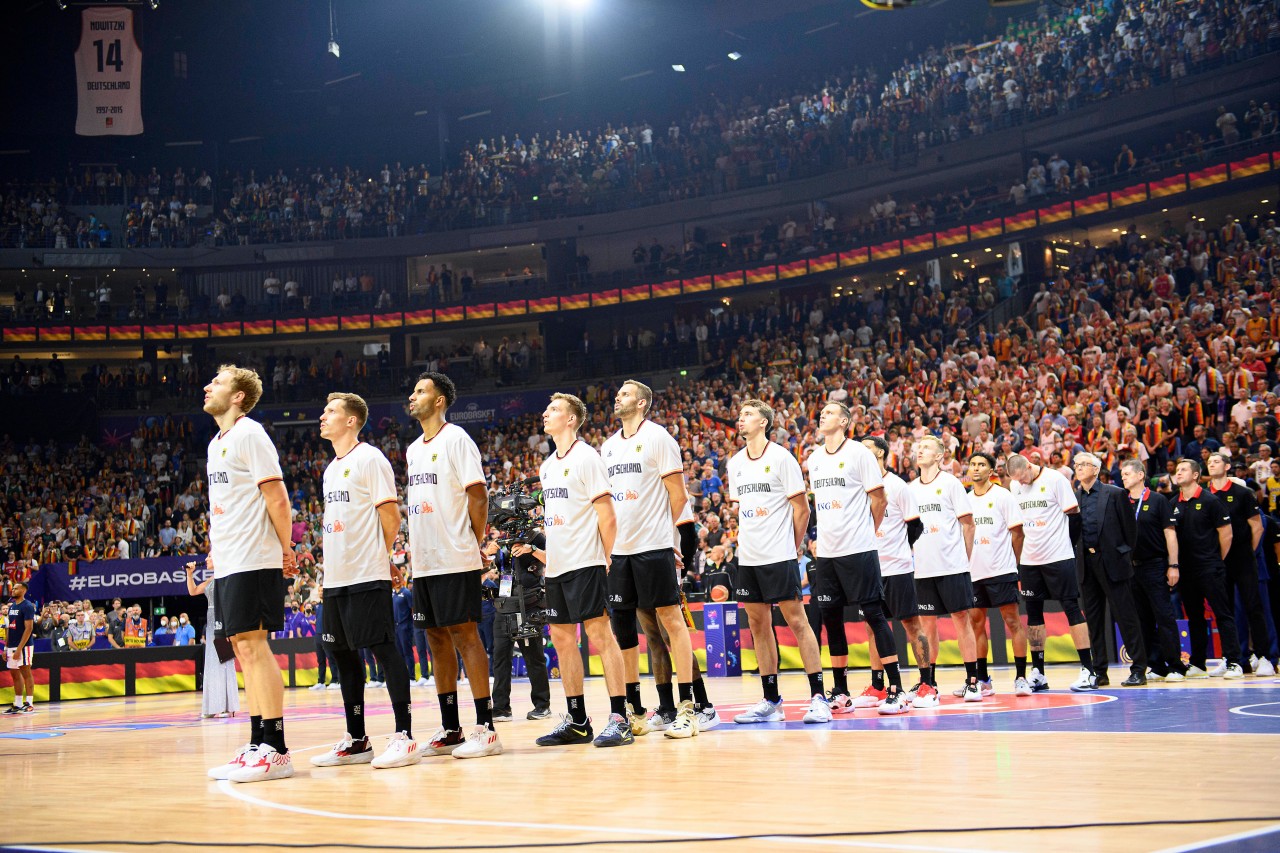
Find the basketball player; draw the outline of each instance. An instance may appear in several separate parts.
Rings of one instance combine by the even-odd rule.
[[[639,661],[637,607],[653,608],[667,634],[675,660],[680,661],[678,676],[680,701],[674,721],[664,730],[665,737],[681,739],[697,736],[699,729],[693,702],[691,667],[692,645],[680,605],[680,591],[675,552],[675,525],[687,503],[679,446],[670,433],[646,417],[652,405],[652,389],[636,380],[625,380],[616,395],[614,411],[622,427],[605,441],[601,448],[614,503],[617,531],[607,578],[612,626],[624,661],[629,720],[633,734],[645,734],[652,730],[640,709]]]
[[[412,734],[409,672],[396,646],[392,579],[399,580],[398,570],[393,571],[389,556],[400,527],[400,508],[391,464],[379,448],[358,439],[369,413],[366,402],[354,393],[331,393],[320,419],[320,435],[333,445],[335,456],[323,474],[324,517],[323,530],[325,604],[320,629],[322,642],[335,660],[342,691],[347,725],[347,735],[326,754],[312,757],[312,765],[325,766],[371,763],[374,768],[400,767],[418,763],[422,758]],[[375,758],[364,725],[364,673],[360,650],[370,650],[384,671],[395,720],[395,733],[384,753]]]
[[[283,683],[277,661],[268,644],[268,633],[283,630],[285,578],[297,575],[291,540],[292,515],[276,448],[260,423],[247,417],[262,396],[262,382],[254,370],[224,364],[204,390],[204,411],[213,417],[219,429],[209,446],[207,463],[210,553],[207,560],[215,579],[215,636],[230,640],[243,677],[250,715],[251,739],[227,764],[209,770],[211,779],[251,782],[291,777],[295,771],[285,741],[283,717]]]
[[[889,446],[883,437],[866,437],[861,442],[876,458],[884,487],[886,504],[884,517],[875,534],[883,584],[881,610],[890,618],[898,619],[911,643],[916,657],[920,681],[911,691],[918,697],[920,688],[928,681],[931,655],[918,613],[911,542],[918,537],[920,525],[907,485],[896,473],[888,470]],[[869,652],[873,683],[853,700],[853,708],[876,708],[881,715],[898,715],[910,711],[911,705],[902,689],[897,664],[881,659],[875,644],[870,644]],[[892,679],[886,689],[886,674]]]
[[[544,432],[554,441],[555,451],[541,464],[540,475],[543,491],[546,550],[533,550],[534,556],[546,565],[547,610],[552,642],[558,654],[568,711],[557,728],[537,740],[539,747],[592,743],[592,728],[583,703],[583,669],[577,637],[577,624],[581,623],[591,643],[599,649],[610,700],[610,713],[607,725],[594,742],[598,748],[633,744],[634,737],[627,717],[622,655],[611,629],[607,610],[608,582],[605,566],[606,556],[613,552],[617,524],[607,470],[598,452],[576,437],[588,414],[582,400],[570,394],[555,393],[543,415]]]
[[[487,528],[487,493],[479,449],[464,429],[446,421],[447,411],[457,398],[454,383],[440,372],[422,372],[409,398],[409,414],[419,422],[423,435],[406,449],[409,548],[413,573],[414,625],[425,630],[435,668],[435,682],[441,710],[441,727],[426,748],[433,755],[452,754],[459,759],[502,754],[503,747],[493,727],[488,658],[478,629],[482,616],[482,549]],[[460,724],[457,696],[459,654],[469,675],[469,684],[476,710],[476,725],[464,736]]]
[[[1044,603],[1046,599],[1058,599],[1068,620],[1072,638],[1081,662],[1081,674],[1069,688],[1075,693],[1097,689],[1087,624],[1079,603],[1080,595],[1071,527],[1079,523],[1079,505],[1069,480],[1057,471],[1032,463],[1023,456],[1016,454],[1008,457],[1005,470],[1010,478],[1010,490],[1018,504],[1023,521],[1024,541],[1018,567],[1021,590],[1027,606],[1028,636],[1032,666],[1030,683],[1034,693],[1049,689],[1044,667],[1045,630]]]
[[[950,614],[956,631],[958,645],[966,670],[966,680],[962,696],[965,702],[982,702],[982,691],[978,684],[975,637],[969,615],[974,599],[969,567],[974,537],[973,514],[967,493],[957,478],[940,468],[945,452],[941,439],[927,434],[916,442],[915,451],[918,475],[908,486],[923,529],[913,545],[916,590],[923,630],[929,642],[930,658],[928,689],[923,684],[912,702],[913,708],[937,707],[938,699],[935,665],[939,647],[937,620],[941,614]]]
[[[803,545],[810,514],[802,469],[793,454],[768,438],[774,422],[773,410],[761,400],[751,399],[742,404],[736,427],[746,446],[730,459],[728,467],[728,491],[731,504],[736,505],[739,519],[738,570],[735,594],[746,610],[765,696],[758,704],[734,718],[737,724],[779,722],[785,718],[778,686],[778,651],[773,631],[772,607],[776,604],[796,637],[809,684],[811,703],[803,719],[807,723],[830,722],[832,713],[824,692],[821,660],[817,641],[807,619],[802,602],[798,560]]]
[[[1016,669],[1014,692],[1015,696],[1030,696],[1033,692],[1027,677],[1027,639],[1018,608],[1019,595],[1017,565],[1023,544],[1022,524],[1017,505],[1009,491],[994,480],[995,460],[991,455],[977,451],[968,460],[968,476],[974,485],[969,495],[975,529],[970,565],[970,573],[974,594],[974,605],[969,614],[975,637],[979,684],[984,698],[995,694],[987,669],[989,642],[987,611],[991,608],[998,608],[1013,645]],[[952,694],[962,698],[964,687]]]
[[[36,610],[34,604],[26,599],[27,583],[19,580],[13,583],[11,590],[12,600],[5,615],[6,624],[6,665],[13,677],[14,698],[12,707],[4,712],[7,716],[34,712],[34,679],[31,669],[33,658],[32,636],[35,624]]]
[[[883,586],[875,534],[885,517],[886,501],[883,478],[874,455],[865,446],[848,438],[851,415],[845,403],[832,401],[821,410],[818,428],[822,441],[808,457],[807,466],[817,514],[816,560],[810,572],[811,588],[827,623],[834,682],[830,703],[834,713],[851,713],[854,709],[848,694],[846,671],[848,649],[843,616],[844,608],[850,604],[858,605],[880,659],[889,672],[890,682],[901,689],[894,638],[882,608]],[[827,619],[826,613],[834,613],[834,618]]]

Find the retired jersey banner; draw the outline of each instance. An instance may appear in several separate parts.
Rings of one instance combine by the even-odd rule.
[[[141,109],[141,52],[134,36],[132,11],[128,8],[109,6],[92,6],[82,10],[82,30],[75,58],[78,104],[75,131],[77,135],[138,135],[144,133]]]

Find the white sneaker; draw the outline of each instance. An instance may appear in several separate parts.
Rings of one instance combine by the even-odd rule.
[[[895,691],[886,691],[885,699],[877,708],[877,712],[881,715],[889,716],[906,714],[912,709],[912,705],[905,700],[905,693],[900,690]]]
[[[701,708],[696,711],[698,727],[700,732],[711,730],[720,725],[722,721],[715,707],[708,705]]]
[[[963,700],[967,703],[974,703],[981,702],[984,696],[982,686],[977,682],[970,682],[965,685],[963,693]]]
[[[307,688],[313,691],[326,689],[326,684],[319,682]]]
[[[1184,675],[1176,671],[1172,671],[1163,678],[1164,683],[1177,683],[1185,681],[1189,675]]]
[[[906,704],[914,706],[915,699],[916,699],[920,690],[924,686],[920,681],[903,693],[903,700]]]
[[[630,703],[626,703],[626,714],[633,736],[638,737],[646,735],[654,731],[654,727],[652,723],[649,715],[634,712]]]
[[[940,701],[938,691],[932,685],[920,684],[914,688],[914,696],[910,691],[907,695],[910,699],[910,703],[913,710],[922,709],[929,709],[939,707]]]
[[[295,775],[290,753],[280,753],[270,745],[265,743],[259,745],[251,757],[252,761],[247,759],[244,766],[230,773],[228,780],[239,783],[246,783],[288,778]]]
[[[983,699],[997,695],[991,677],[978,682],[981,692]]]
[[[1226,675],[1228,668],[1225,659],[1215,667],[1208,671],[1208,677],[1215,678],[1220,678]]]
[[[1018,697],[1028,697],[1033,695],[1033,689],[1027,678],[1023,677],[1017,677],[1014,683],[1014,695]]]
[[[697,714],[691,701],[686,700],[679,703],[674,721],[669,725],[663,733],[665,737],[675,739],[685,739],[695,737],[699,734],[699,727]]]
[[[735,716],[734,721],[739,724],[748,724],[772,722],[782,722],[785,718],[781,700],[775,703],[767,699],[762,699],[759,703],[742,713]]]
[[[1049,690],[1049,684],[1044,674],[1038,668],[1032,667],[1031,674],[1028,680],[1033,692],[1036,693]]]
[[[964,683],[959,687],[953,690],[952,693],[953,697],[958,698],[964,698],[967,688],[967,683]]]
[[[851,697],[844,693],[838,693],[833,691],[828,697],[831,708],[833,714],[851,714],[855,711]]]
[[[1231,664],[1226,666],[1223,676],[1226,680],[1242,679],[1244,676],[1243,668],[1238,664]]]
[[[888,692],[884,689],[878,689],[873,686],[867,686],[859,696],[851,698],[852,708],[857,709],[878,708],[885,700]]]
[[[326,690],[340,690],[341,686],[338,682],[328,684]]]
[[[373,760],[374,754],[367,737],[355,740],[347,733],[342,741],[335,744],[328,753],[311,757],[310,763],[315,766],[322,767],[341,766],[368,763]]]
[[[239,749],[231,760],[225,764],[210,769],[207,774],[209,778],[217,780],[228,780],[231,773],[242,768],[251,757],[256,747],[251,744],[246,744]]]
[[[488,726],[477,725],[468,732],[462,745],[453,750],[453,757],[461,759],[483,757],[503,754],[503,747],[496,732]]]
[[[385,688],[385,682],[374,680],[370,680],[372,681],[367,682],[367,687],[374,688]]]
[[[832,720],[832,714],[830,705],[826,697],[822,694],[816,694],[812,697],[810,705],[803,718],[804,723],[809,724],[830,723]]]
[[[1271,677],[1276,675],[1276,669],[1273,663],[1269,659],[1263,658],[1258,660],[1257,664],[1253,668],[1253,672],[1255,676],[1264,677]]]
[[[385,751],[371,761],[371,767],[378,769],[387,769],[407,766],[419,763],[422,757],[417,742],[402,731],[393,735]]]
[[[1166,676],[1160,675],[1154,672],[1152,669],[1148,668],[1146,672],[1146,677],[1149,682],[1161,682],[1166,680]]]
[[[1185,679],[1205,679],[1211,676],[1206,670],[1191,664],[1188,668],[1185,674]]]
[[[1071,684],[1069,689],[1073,692],[1085,692],[1097,690],[1097,678],[1095,674],[1086,667],[1082,666],[1077,680]]]

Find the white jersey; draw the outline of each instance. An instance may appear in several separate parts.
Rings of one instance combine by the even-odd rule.
[[[599,517],[594,507],[595,501],[612,493],[604,462],[597,451],[581,440],[576,439],[563,455],[556,451],[543,462],[540,471],[543,498],[547,564],[545,574],[546,578],[554,578],[579,569],[606,565],[607,559],[599,529]],[[667,523],[664,542],[670,542],[670,510],[666,509]]]
[[[797,461],[784,447],[769,441],[760,457],[753,459],[745,447],[729,460],[727,487],[731,502],[738,503],[739,532],[738,545],[739,565],[760,566],[798,559],[790,498],[806,493],[803,473]]]
[[[876,550],[876,539],[868,495],[884,486],[875,455],[859,442],[847,439],[832,453],[821,443],[810,455],[806,463],[817,516],[817,556],[824,558],[839,557]]]
[[[216,579],[240,572],[283,568],[282,547],[268,513],[266,500],[261,491],[262,484],[283,479],[277,450],[259,422],[242,415],[231,428],[213,437],[208,449],[207,472],[209,490],[210,550]]]
[[[935,478],[926,484],[919,477],[908,486],[924,531],[913,545],[916,578],[925,578],[967,573],[969,569],[969,558],[966,550],[959,518],[972,515],[967,493],[958,479],[945,471],[940,471]]]
[[[630,555],[670,548],[673,522],[669,497],[664,481],[665,476],[683,473],[679,447],[674,438],[663,428],[649,420],[644,420],[634,435],[626,438],[620,430],[606,440],[599,451],[606,467],[617,520],[617,532],[613,550],[615,555]]]
[[[971,491],[969,497],[975,527],[974,540],[970,564],[971,581],[978,581],[1017,573],[1017,564],[1012,545],[1011,530],[1021,527],[1022,523],[1017,504],[1008,490],[997,484],[992,486],[984,495],[979,496]]]
[[[882,576],[911,574],[914,570],[912,553],[906,529],[906,522],[917,517],[915,506],[907,485],[900,477],[891,471],[886,471],[883,475],[886,503],[885,517],[875,535],[875,541],[880,563]]]
[[[1018,504],[1023,522],[1024,538],[1021,560],[1022,565],[1035,566],[1075,559],[1074,550],[1070,539],[1068,513],[1079,506],[1069,480],[1054,469],[1042,468],[1036,479],[1028,486],[1014,480],[1011,484],[1011,492]]]
[[[118,6],[97,6],[82,9],[82,33],[75,57],[78,98],[77,117],[75,131],[77,135],[137,135],[143,133],[144,128],[141,110],[141,71],[142,53],[134,37],[132,10]]]
[[[390,581],[389,558],[379,512],[381,505],[399,502],[391,464],[381,450],[362,441],[344,456],[334,458],[326,468],[323,477],[324,509],[323,543],[324,565],[324,586],[327,590],[375,581]]]
[[[467,487],[485,482],[479,449],[465,430],[455,424],[446,423],[431,440],[415,439],[406,451],[408,480],[406,493],[410,556],[414,576],[433,576],[480,570],[482,566],[481,554],[470,520]]]

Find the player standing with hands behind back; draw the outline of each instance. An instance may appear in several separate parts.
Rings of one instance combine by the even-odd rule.
[[[249,782],[291,777],[294,771],[285,741],[283,717],[283,684],[277,662],[268,644],[268,633],[283,630],[285,578],[297,575],[291,541],[292,515],[276,448],[260,423],[246,417],[262,396],[262,382],[254,370],[224,364],[206,387],[203,410],[214,418],[219,430],[210,443],[207,462],[210,552],[207,563],[215,575],[215,636],[230,640],[244,680],[251,725],[251,740],[226,764],[209,770],[210,778]]]

